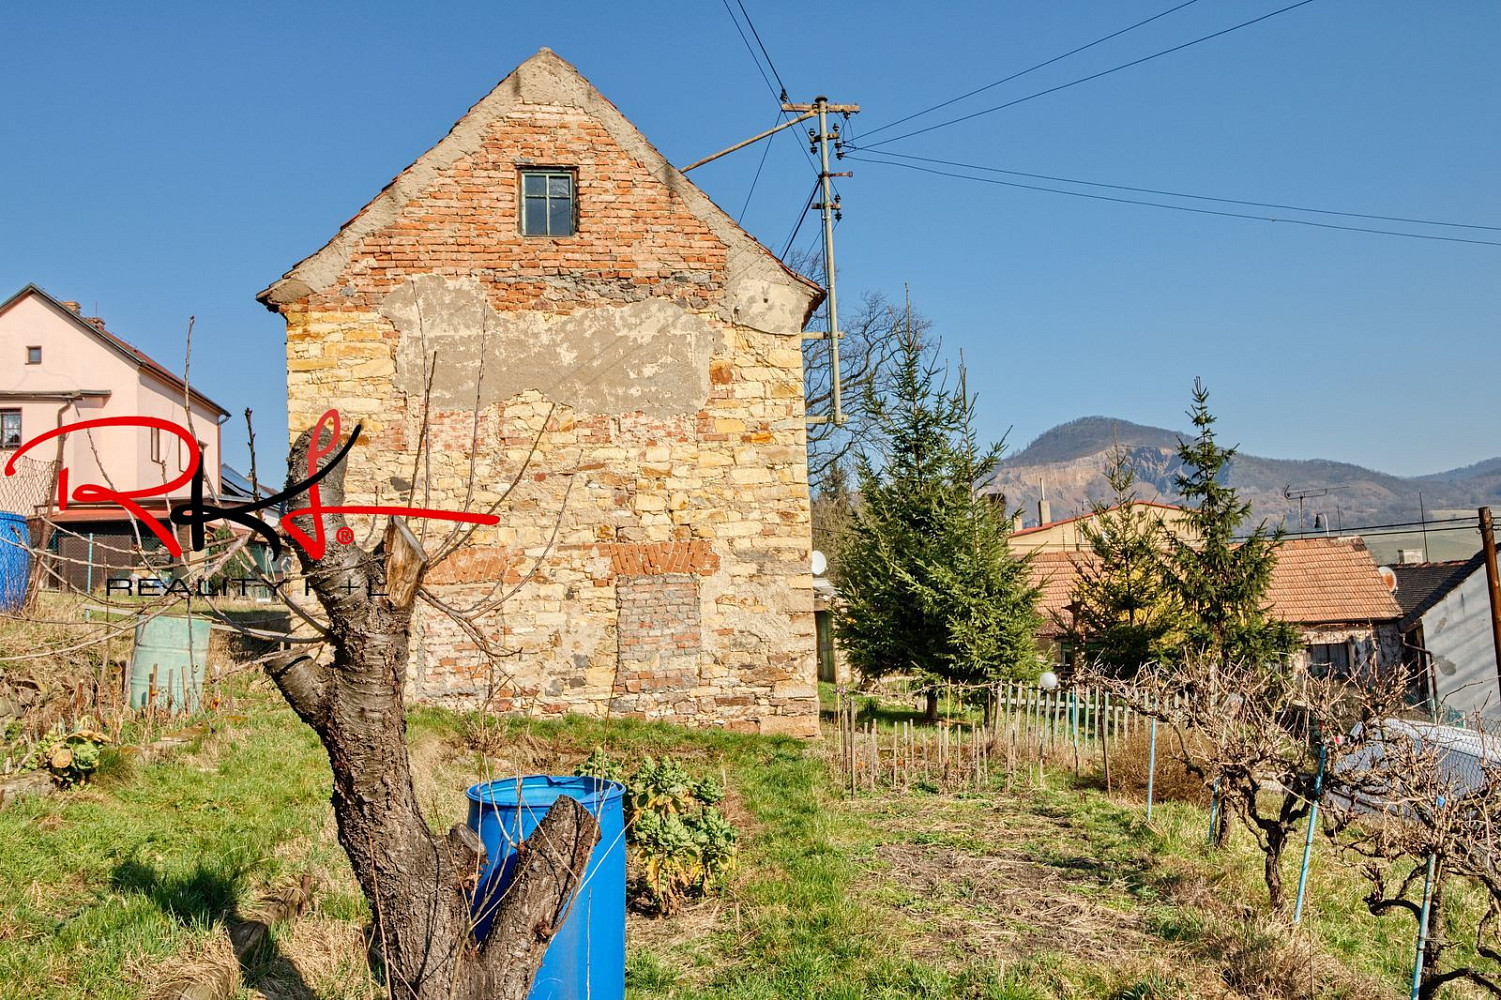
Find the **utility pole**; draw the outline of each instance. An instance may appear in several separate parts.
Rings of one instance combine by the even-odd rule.
[[[834,223],[841,213],[838,198],[832,194],[831,178],[838,176],[852,176],[851,172],[830,172],[830,144],[834,144],[836,157],[843,153],[838,124],[830,131],[827,118],[830,112],[847,116],[859,112],[859,104],[831,104],[825,96],[818,96],[812,104],[783,103],[782,108],[785,112],[813,113],[817,115],[818,129],[810,134],[810,138],[820,157],[821,200],[816,206],[821,212],[824,240],[825,286],[827,293],[827,330],[822,333],[805,333],[805,339],[828,339],[831,367],[832,421],[836,427],[843,424],[839,342],[843,335],[838,324],[837,296],[833,231]],[[820,416],[809,417],[809,423],[820,423],[830,418]]]
[[[1498,578],[1497,550],[1490,506],[1479,507],[1479,527],[1485,559],[1494,647],[1495,651],[1498,677],[1501,678],[1501,582]]]

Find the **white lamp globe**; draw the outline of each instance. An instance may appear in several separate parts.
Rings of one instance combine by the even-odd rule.
[[[1059,686],[1059,678],[1052,670],[1042,672],[1038,680],[1038,684],[1041,689],[1045,691],[1053,691]]]

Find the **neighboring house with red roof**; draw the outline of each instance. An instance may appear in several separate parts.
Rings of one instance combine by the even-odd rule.
[[[1305,645],[1300,662],[1313,669],[1347,672],[1371,662],[1384,671],[1401,664],[1400,607],[1363,542],[1353,538],[1309,538],[1285,540],[1279,547],[1267,602],[1273,615],[1299,627]],[[1087,551],[1043,551],[1031,557],[1032,582],[1041,589],[1040,607],[1047,620],[1039,639],[1043,645],[1059,651],[1070,615],[1069,606],[1080,569],[1097,559]]]
[[[108,330],[99,317],[83,317],[77,302],[63,302],[31,283],[0,304],[0,465],[28,441],[61,425],[108,417],[131,416],[160,417],[192,428],[203,454],[206,494],[217,495],[220,488],[220,427],[229,412],[199,392],[188,388],[179,376]],[[60,446],[48,441],[21,456],[16,476],[0,477],[0,508],[31,517],[48,512],[55,499],[55,471],[61,464],[72,487],[90,482],[122,491],[141,490],[176,478],[190,462],[190,448],[171,433],[144,427],[107,427],[62,436]],[[74,584],[100,586],[104,575],[70,560],[87,560],[92,547],[98,568],[133,566],[134,560],[112,550],[134,544],[128,513],[116,505],[72,505],[51,515],[64,530],[53,541]],[[186,485],[167,498],[144,498],[139,503],[152,514],[164,515],[171,500],[187,498]]]
[[[1393,565],[1398,584],[1395,596],[1403,611],[1400,626],[1410,666],[1431,681],[1430,693],[1436,713],[1447,719],[1464,718],[1480,713],[1491,724],[1501,721],[1501,686],[1498,682],[1497,654],[1491,623],[1490,598],[1483,551],[1466,560]]]

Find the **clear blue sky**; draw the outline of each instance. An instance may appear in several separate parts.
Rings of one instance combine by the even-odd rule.
[[[103,315],[112,329],[168,364],[180,365],[187,315],[196,314],[193,383],[236,413],[254,407],[263,470],[277,463],[285,437],[283,324],[252,297],[317,246],[517,64],[545,44],[574,63],[677,164],[771,126],[776,108],[720,1],[647,4],[8,4],[0,84],[0,295],[31,281]],[[1178,428],[1194,375],[1208,379],[1225,436],[1257,455],[1342,458],[1396,473],[1425,473],[1501,454],[1497,433],[1501,247],[1433,242],[1197,215],[1030,192],[846,160],[839,245],[842,296],[909,285],[915,306],[933,319],[950,352],[965,350],[986,430],[1018,447],[1057,422],[1096,413]],[[890,151],[1108,183],[1368,213],[1500,226],[1501,6],[1492,0],[1319,0],[1264,22],[1095,81],[884,147]],[[853,136],[1027,67],[1174,6],[1177,1],[816,4],[743,0],[795,100],[822,94],[863,105]],[[1147,26],[911,124],[920,126],[1046,89],[1278,9],[1293,0],[1202,0]],[[797,142],[784,135],[773,144],[744,225],[776,251],[784,244],[813,180]],[[693,174],[731,215],[739,214],[761,154],[752,148]],[[1420,230],[1501,242],[1501,231]],[[228,460],[244,465],[239,432],[225,437]]]

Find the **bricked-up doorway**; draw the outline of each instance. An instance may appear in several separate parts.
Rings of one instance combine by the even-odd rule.
[[[618,669],[612,701],[612,712],[657,717],[672,715],[694,716],[698,709],[691,692],[699,684],[702,647],[699,582],[694,574],[668,573],[616,577],[618,624]]]

